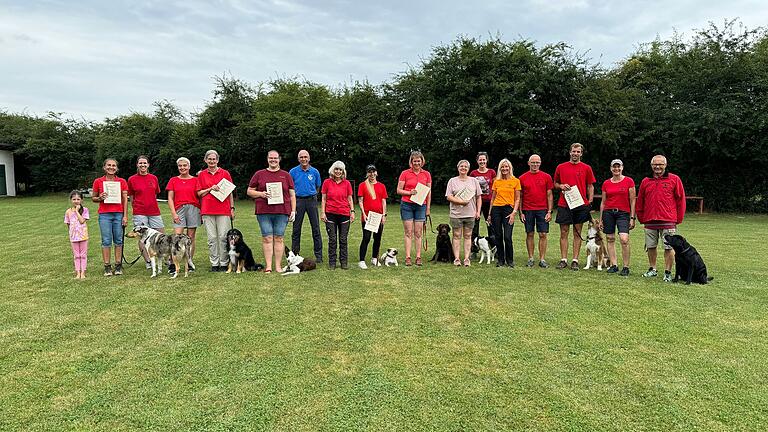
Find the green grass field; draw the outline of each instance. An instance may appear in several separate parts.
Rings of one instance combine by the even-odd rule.
[[[199,232],[198,272],[185,279],[151,278],[139,263],[120,277],[102,278],[96,221],[92,219],[88,280],[73,280],[71,253],[63,220],[67,197],[0,199],[0,281],[0,430],[439,430],[597,430],[720,431],[765,430],[768,420],[768,268],[765,263],[768,216],[689,215],[680,230],[702,253],[715,280],[707,286],[671,284],[639,277],[647,266],[638,229],[633,232],[633,273],[628,279],[591,271],[526,269],[522,226],[515,227],[516,269],[474,265],[469,269],[427,264],[420,268],[356,269],[360,224],[354,226],[350,242],[352,270],[322,270],[291,277],[253,273],[234,275],[208,273],[204,231]],[[260,245],[251,203],[239,203],[236,223],[260,259]],[[386,227],[384,245],[402,248],[402,228],[396,215]],[[447,208],[436,208],[434,224],[447,220]],[[549,260],[556,263],[557,239],[551,237]],[[306,222],[303,247],[309,252],[311,237]],[[134,241],[128,239],[127,255],[136,256]]]

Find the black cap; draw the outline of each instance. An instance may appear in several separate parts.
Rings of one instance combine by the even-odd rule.
[[[369,164],[366,168],[366,172],[377,171],[377,170],[374,164]]]

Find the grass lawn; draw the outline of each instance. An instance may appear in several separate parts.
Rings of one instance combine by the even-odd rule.
[[[701,252],[715,281],[705,286],[664,283],[639,277],[648,265],[642,249],[642,230],[634,230],[632,276],[621,278],[592,270],[575,272],[523,267],[526,258],[522,225],[514,231],[517,269],[475,265],[468,269],[427,263],[423,268],[399,268],[360,270],[355,267],[361,227],[355,222],[350,241],[351,271],[325,269],[297,276],[208,273],[204,230],[198,234],[198,271],[187,279],[151,279],[140,263],[120,277],[102,278],[94,203],[87,281],[72,280],[72,258],[62,217],[69,201],[63,195],[36,198],[0,199],[0,215],[0,430],[460,430],[722,430],[765,430],[768,423],[768,269],[765,262],[768,216],[689,215],[680,230]],[[239,203],[236,223],[261,260],[258,232],[250,203]],[[382,245],[402,248],[402,228],[393,205]],[[557,236],[550,238],[548,260],[557,263]],[[434,224],[447,220],[447,207],[434,209]],[[303,252],[311,251],[309,227],[305,221]],[[128,238],[126,255],[136,257],[134,241]]]

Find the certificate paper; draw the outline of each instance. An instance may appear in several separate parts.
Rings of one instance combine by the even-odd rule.
[[[418,192],[410,197],[410,201],[418,205],[423,205],[430,190],[429,187],[421,183],[417,183],[415,190]]]
[[[281,182],[267,182],[266,185],[266,191],[269,195],[267,202],[269,205],[282,204],[284,203],[283,192],[283,186]]]
[[[121,197],[120,182],[114,181],[103,181],[103,188],[107,195],[103,202],[107,204],[121,204]]]
[[[231,192],[237,187],[225,178],[222,178],[220,182],[218,183],[219,189],[218,191],[212,190],[209,192],[220,201],[222,202],[230,196]]]
[[[474,196],[474,190],[470,190],[469,188],[464,188],[454,194],[454,197],[467,202],[471,201]]]
[[[364,229],[372,232],[376,234],[379,230],[382,219],[382,214],[377,212],[369,211],[367,215],[366,222]]]
[[[568,205],[569,209],[573,209],[584,205],[585,203],[581,195],[577,186],[571,186],[571,189],[569,190],[562,191],[564,197]]]

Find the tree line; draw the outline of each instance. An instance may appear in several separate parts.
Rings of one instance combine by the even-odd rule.
[[[625,174],[639,180],[650,173],[650,158],[656,154],[667,155],[670,171],[682,176],[688,194],[704,196],[708,206],[718,211],[768,212],[768,154],[764,151],[768,121],[768,40],[765,29],[746,29],[735,20],[718,27],[713,24],[685,39],[678,35],[646,44],[610,69],[593,64],[563,43],[539,46],[529,40],[505,41],[497,37],[486,40],[463,37],[435,49],[420,64],[378,86],[363,81],[337,88],[295,79],[280,79],[253,85],[231,76],[216,77],[212,98],[199,113],[185,114],[168,101],[156,102],[153,114],[131,113],[97,122],[69,119],[53,112],[44,118],[0,111],[0,143],[10,146],[16,157],[16,178],[25,193],[63,191],[88,185],[100,174],[103,158],[116,157],[124,175],[132,174],[138,154],[149,155],[153,171],[163,182],[177,173],[174,160],[185,155],[200,169],[205,151],[213,148],[221,154],[221,166],[229,170],[242,191],[253,172],[266,166],[266,151],[276,149],[283,155],[283,169],[296,165],[296,153],[303,148],[311,152],[313,164],[323,172],[335,159],[344,161],[352,179],[362,181],[366,164],[376,163],[382,181],[392,189],[413,148],[423,151],[439,198],[448,179],[456,174],[456,164],[461,158],[473,161],[477,151],[489,152],[492,168],[503,156],[512,160],[516,176],[527,170],[526,160],[531,153],[541,154],[544,170],[553,173],[556,164],[566,160],[571,142],[585,144],[584,161],[592,165],[599,183],[610,176],[608,163],[616,157],[625,160]]]

